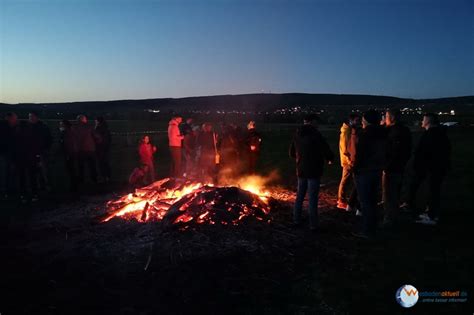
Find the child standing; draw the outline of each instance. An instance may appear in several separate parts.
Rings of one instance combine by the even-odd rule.
[[[154,157],[154,155],[157,150],[156,146],[151,144],[149,136],[145,135],[142,139],[138,149],[139,157],[141,163],[147,165],[147,172],[145,176],[145,180],[149,182],[154,182],[155,180]]]

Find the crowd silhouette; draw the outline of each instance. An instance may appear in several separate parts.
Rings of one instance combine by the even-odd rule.
[[[390,109],[382,114],[372,109],[360,114],[352,113],[341,126],[339,141],[339,153],[342,172],[338,190],[336,207],[362,217],[361,229],[354,235],[363,238],[373,238],[378,228],[377,221],[378,206],[383,205],[382,228],[390,228],[399,224],[400,210],[409,210],[420,224],[436,225],[440,217],[440,204],[441,186],[450,166],[451,145],[444,127],[436,114],[428,113],[423,116],[421,138],[413,151],[411,131],[403,124],[399,111]],[[220,173],[233,178],[246,174],[256,174],[258,162],[264,140],[257,128],[255,121],[250,121],[245,129],[233,124],[222,123],[217,127],[207,121],[197,125],[191,117],[184,122],[181,116],[176,115],[169,121],[167,135],[171,160],[169,176],[173,178],[195,178],[208,182],[217,182]],[[36,112],[30,112],[27,120],[19,120],[15,113],[7,113],[0,126],[1,191],[6,198],[17,198],[23,202],[39,200],[39,191],[51,191],[49,157],[53,142],[52,133]],[[76,123],[63,119],[59,124],[59,142],[70,191],[76,192],[89,183],[109,183],[113,174],[110,161],[112,138],[107,122],[103,117],[96,117],[94,126],[90,124],[86,115],[78,115]],[[297,194],[293,216],[293,226],[298,229],[302,224],[303,201],[308,193],[309,205],[309,224],[312,231],[319,232],[318,213],[318,197],[321,178],[325,163],[332,164],[335,156],[319,131],[314,115],[308,115],[295,133],[290,145],[289,155],[296,160]],[[128,180],[131,187],[140,187],[156,180],[155,156],[158,150],[149,135],[144,135],[137,147],[138,164],[131,173]],[[404,199],[401,194],[401,190],[408,163],[412,156],[414,161],[408,196]],[[425,206],[417,207],[416,198],[419,187],[426,180],[430,191]]]

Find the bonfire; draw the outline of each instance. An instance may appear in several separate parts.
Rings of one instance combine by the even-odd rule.
[[[160,221],[167,225],[173,225],[186,226],[205,223],[210,224],[235,225],[250,220],[270,222],[271,200],[282,199],[281,193],[276,197],[277,190],[264,188],[268,179],[257,176],[249,176],[224,185],[215,185],[189,179],[174,179],[166,178],[155,182],[134,192],[107,203],[107,214],[101,218],[102,223],[118,217],[127,220],[135,220],[141,222]]]

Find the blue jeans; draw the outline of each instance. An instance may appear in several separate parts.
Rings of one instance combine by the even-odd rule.
[[[374,236],[375,234],[377,223],[377,204],[382,172],[376,170],[374,171],[364,171],[356,174],[356,183],[359,200],[362,210],[362,233],[368,236]]]
[[[303,202],[307,192],[308,192],[309,196],[309,212],[310,226],[315,229],[318,225],[318,204],[319,194],[320,178],[298,178],[298,188],[296,201],[295,203],[293,217],[294,223],[299,224],[301,220]]]

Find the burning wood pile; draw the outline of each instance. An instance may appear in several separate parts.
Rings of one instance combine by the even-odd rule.
[[[148,186],[135,190],[135,193],[126,195],[118,199],[107,203],[107,214],[100,218],[103,223],[117,217],[127,220],[135,220],[141,222],[162,221],[165,226],[175,225],[185,228],[193,224],[208,224],[235,225],[248,220],[254,220],[270,222],[270,203],[273,197],[271,192],[264,189],[262,185],[265,181],[258,177],[253,176],[222,186],[216,186],[192,180],[176,180],[167,178],[153,183]]]

